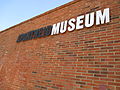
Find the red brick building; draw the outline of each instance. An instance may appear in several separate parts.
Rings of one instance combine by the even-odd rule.
[[[0,32],[0,90],[120,90],[120,0],[75,0],[71,2],[44,13],[5,30]],[[38,29],[44,27],[52,25],[56,23],[72,19],[70,18],[75,18],[81,15],[85,15],[88,13],[95,12],[101,10],[103,11],[106,7],[110,9],[110,22],[99,25],[94,24],[93,26],[89,27],[82,28],[81,30],[66,31],[65,33],[61,33],[58,35],[52,35],[38,38],[29,40],[22,41],[18,43],[16,40],[18,39],[19,35],[27,33]],[[83,27],[85,22],[83,20]]]

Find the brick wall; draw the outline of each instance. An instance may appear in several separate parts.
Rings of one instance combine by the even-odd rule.
[[[58,7],[45,13],[35,17],[31,19],[9,28],[7,30],[0,32],[0,90],[120,90],[120,11],[120,0],[75,0],[71,2],[60,7]],[[98,10],[102,10],[105,8],[110,8],[111,21],[107,24],[97,26],[95,25],[90,28],[85,28],[81,30],[75,30],[72,32],[67,32],[63,34],[39,38],[23,42],[17,43],[16,42],[17,37],[21,34],[33,30],[66,20],[75,17],[79,16],[79,15]]]

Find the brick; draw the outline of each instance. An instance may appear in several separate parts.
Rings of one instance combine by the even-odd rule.
[[[120,87],[116,87],[116,90],[120,90]]]
[[[99,73],[101,72],[97,71],[88,70],[88,73]]]
[[[104,82],[104,85],[108,83],[105,81],[94,81],[94,83],[99,84],[103,84]]]
[[[87,83],[83,82],[76,82],[76,84],[82,84],[83,85]]]
[[[54,9],[32,18],[19,24],[9,28],[4,31],[0,32],[0,90],[98,90],[102,89],[111,90],[120,90],[120,61],[120,12],[118,12],[120,8],[120,4],[119,0],[74,0],[69,3]],[[106,7],[110,9],[110,17],[111,19],[109,23],[98,25],[93,25],[92,27],[79,30],[75,30],[72,32],[67,31],[63,34],[56,35],[52,36],[48,36],[18,43],[16,43],[16,39],[20,34],[29,32],[32,30],[36,30],[40,28],[55,24],[56,23],[71,19],[72,18],[99,10],[105,9]]]
[[[94,74],[95,77],[107,77],[107,75],[98,74]]]
[[[113,49],[113,47],[103,47],[100,49]]]
[[[87,78],[84,76],[76,76],[76,78]]]
[[[105,81],[114,81],[114,79],[106,78],[100,78],[100,80]]]
[[[98,80],[100,79],[97,77],[87,77],[87,79]]]
[[[116,75],[112,76],[114,75],[108,75],[108,78],[112,78],[119,79],[120,77],[120,76],[114,76]]]
[[[120,86],[120,83],[110,82],[107,83],[110,85]]]
[[[95,41],[85,41],[85,43],[93,43]]]

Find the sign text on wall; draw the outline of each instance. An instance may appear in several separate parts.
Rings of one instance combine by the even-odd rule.
[[[16,42],[19,42],[33,39],[41,37],[49,36],[50,35],[54,35],[62,33],[65,33],[68,29],[68,31],[79,30],[80,30],[86,27],[92,27],[93,25],[97,25],[104,24],[110,22],[110,9],[108,8],[104,9],[103,11],[101,10],[95,11],[97,12],[92,12],[87,14],[78,16],[79,17],[74,18],[64,21],[60,22],[56,24],[55,24],[45,27],[32,31],[22,34],[20,34]]]

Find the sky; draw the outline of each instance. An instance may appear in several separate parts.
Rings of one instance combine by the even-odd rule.
[[[4,30],[10,27],[20,23],[33,17],[41,14],[45,12],[55,8],[71,1],[74,1],[72,0],[0,0],[0,31]]]

